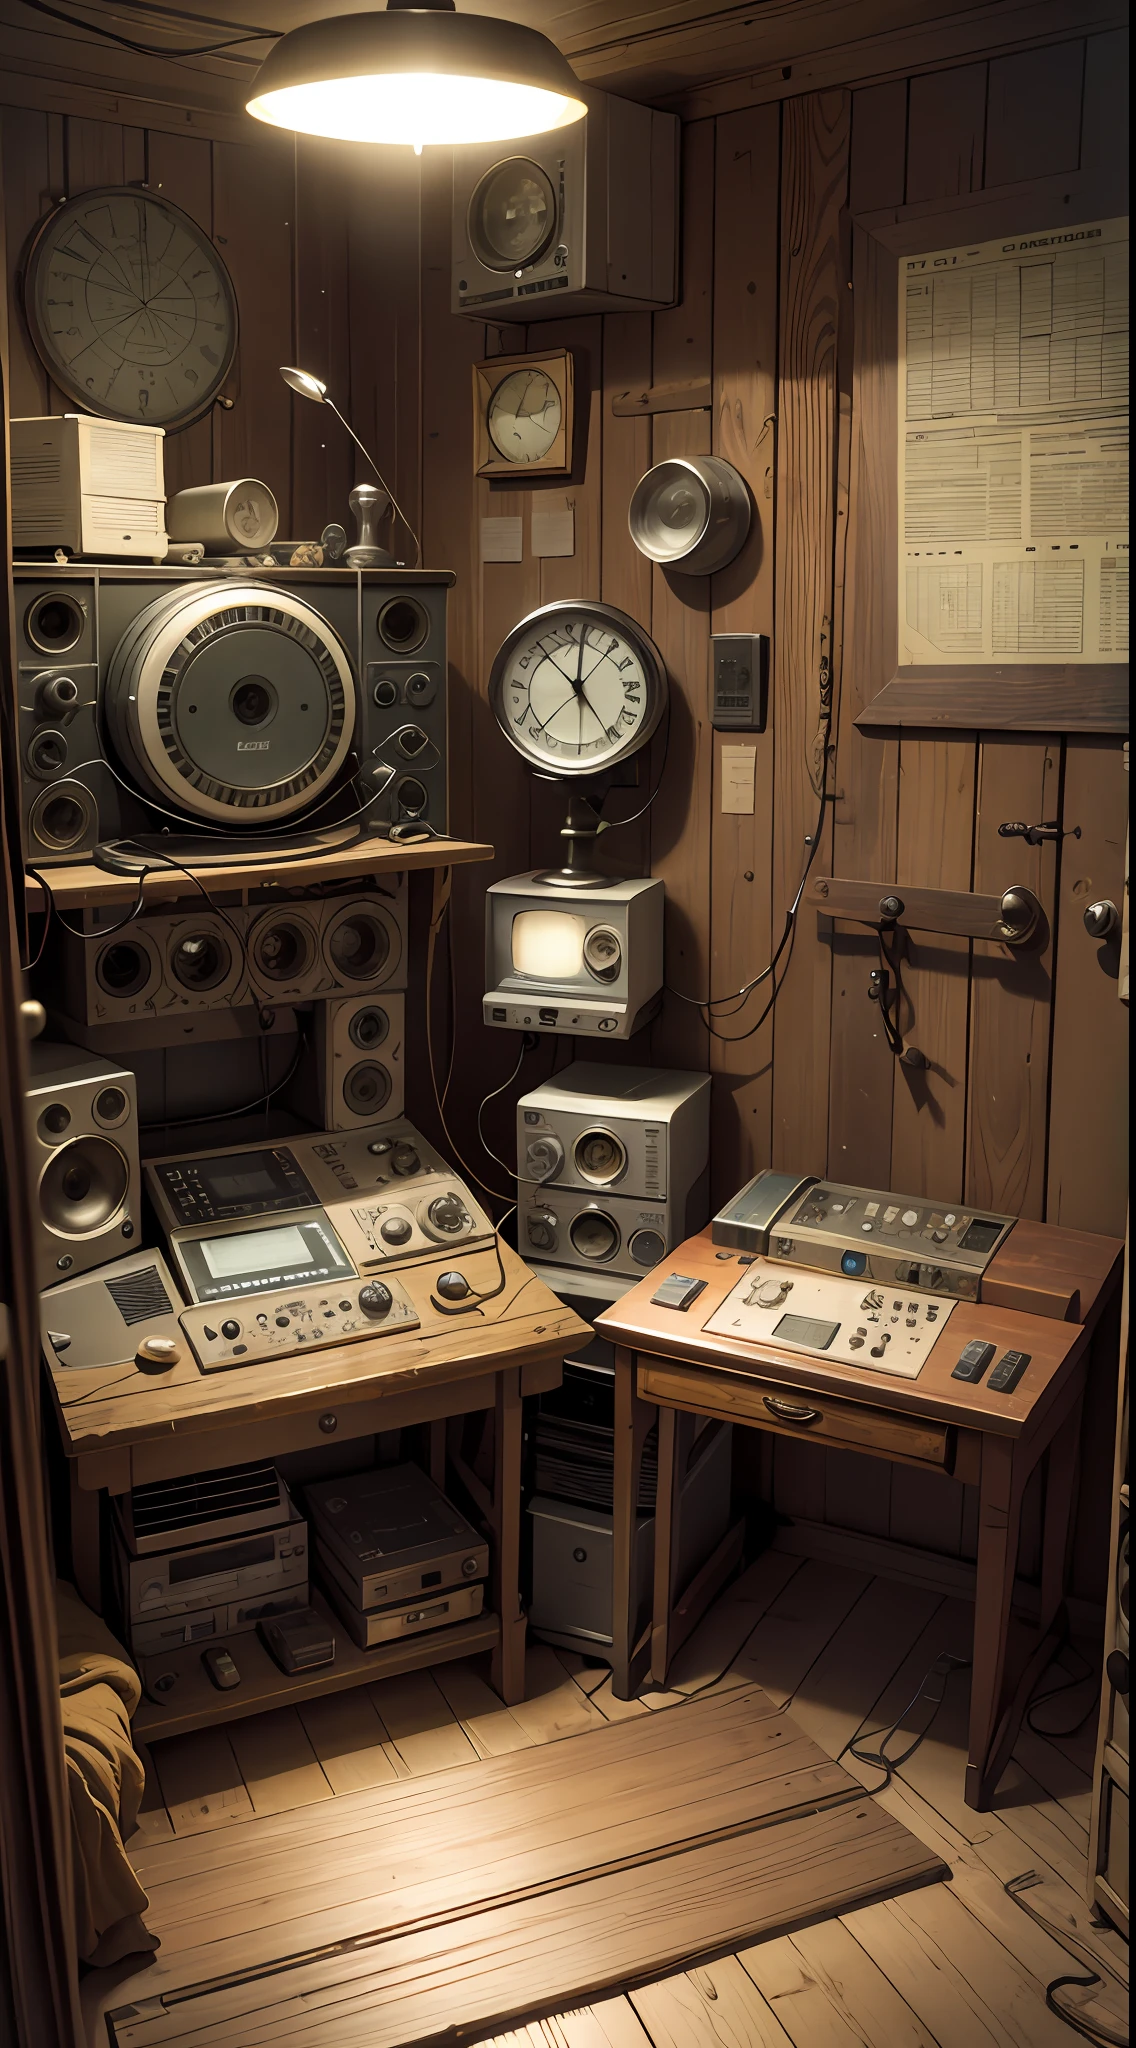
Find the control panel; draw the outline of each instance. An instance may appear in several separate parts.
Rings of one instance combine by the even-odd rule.
[[[179,1320],[201,1369],[206,1372],[236,1367],[356,1339],[406,1333],[419,1326],[420,1319],[406,1292],[393,1277],[384,1282],[355,1279],[329,1286],[292,1290],[277,1296],[261,1294],[254,1299],[216,1305],[196,1305],[183,1310]]]
[[[281,1145],[156,1162],[146,1170],[151,1194],[167,1229],[315,1208],[320,1198],[299,1168],[288,1147]]]
[[[407,1119],[400,1118],[378,1125],[352,1131],[291,1137],[287,1144],[299,1170],[312,1182],[318,1201],[328,1203],[369,1190],[406,1186],[423,1177],[449,1173],[450,1167]]]
[[[908,1287],[973,1300],[981,1299],[982,1275],[1013,1228],[1016,1219],[964,1206],[825,1181],[767,1172],[755,1177],[713,1221],[714,1242],[789,1263],[893,1287]]]
[[[464,1185],[449,1173],[417,1179],[413,1186],[394,1189],[369,1201],[333,1203],[330,1212],[345,1246],[362,1271],[394,1260],[432,1252],[449,1245],[466,1247],[492,1235],[492,1225]]]
[[[818,1273],[799,1267],[790,1272],[773,1260],[755,1259],[705,1326],[706,1332],[744,1341],[768,1343],[907,1379],[915,1379],[957,1303],[949,1296],[916,1292]]]

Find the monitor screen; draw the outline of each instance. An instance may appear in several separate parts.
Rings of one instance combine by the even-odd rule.
[[[560,982],[580,976],[584,965],[584,941],[589,921],[581,916],[554,910],[526,910],[515,915],[512,924],[512,971],[543,982]]]
[[[311,1253],[300,1227],[288,1226],[247,1232],[240,1231],[228,1236],[201,1240],[200,1250],[211,1277],[221,1279],[258,1272],[283,1272],[289,1268],[307,1268],[311,1262]]]

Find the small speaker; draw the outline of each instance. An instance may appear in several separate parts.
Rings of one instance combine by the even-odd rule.
[[[27,1116],[37,1234],[37,1280],[41,1289],[120,1257],[137,1234],[140,1191],[135,1075],[115,1063],[66,1045],[39,1042],[31,1045]]]
[[[184,913],[138,919],[102,938],[96,931],[83,936],[57,926],[53,959],[63,970],[51,980],[52,997],[61,987],[63,1015],[86,1025],[111,1024],[176,1010],[191,1012],[238,1006],[251,1000],[247,986],[242,926],[246,913],[239,909],[227,917],[204,907]]]
[[[331,998],[315,1004],[314,1036],[290,1096],[290,1106],[326,1132],[358,1130],[402,1115],[404,1108],[404,995],[384,994]]]

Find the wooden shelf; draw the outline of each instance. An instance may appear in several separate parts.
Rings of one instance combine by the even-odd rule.
[[[317,1590],[313,1590],[312,1605],[332,1626],[335,1643],[335,1662],[304,1674],[288,1675],[276,1665],[255,1629],[224,1639],[241,1675],[241,1686],[225,1693],[215,1688],[205,1671],[200,1644],[165,1655],[137,1660],[144,1683],[169,1669],[178,1673],[178,1683],[160,1706],[145,1692],[133,1724],[135,1737],[149,1743],[212,1724],[242,1718],[418,1668],[495,1649],[501,1636],[498,1615],[491,1613],[365,1651],[357,1648]]]
[[[156,872],[146,877],[141,892],[146,903],[192,896],[200,900],[201,886],[213,896],[276,884],[293,890],[296,884],[491,861],[494,849],[490,844],[448,838],[405,843],[373,838],[292,863],[250,861],[241,865]],[[47,868],[52,899],[58,909],[89,908],[133,903],[138,891],[138,880],[110,873],[89,862]],[[33,913],[44,909],[44,892],[39,882],[29,878],[25,883],[27,911]]]

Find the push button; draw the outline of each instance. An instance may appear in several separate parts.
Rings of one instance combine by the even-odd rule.
[[[954,1368],[951,1376],[972,1384],[980,1381],[994,1356],[996,1347],[993,1343],[973,1340],[964,1347]]]
[[[991,1374],[988,1384],[988,1391],[1009,1394],[1016,1388],[1030,1362],[1031,1354],[1012,1349],[1006,1351]]]
[[[680,1311],[685,1311],[701,1293],[707,1284],[704,1280],[672,1272],[656,1290],[651,1297],[652,1303]]]

